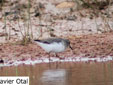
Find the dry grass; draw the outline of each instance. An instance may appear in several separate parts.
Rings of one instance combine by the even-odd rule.
[[[45,26],[46,30],[47,30],[48,30],[48,34],[49,36],[53,36],[55,37],[57,36],[54,31],[51,31],[47,29],[50,28],[51,30],[53,26],[58,24],[53,21],[55,21],[54,18],[57,17],[58,17],[58,19],[62,20],[62,17],[59,17],[59,15],[54,15],[50,13],[50,14],[48,13],[47,15],[50,15],[50,20],[46,20],[48,19],[43,17],[45,15],[44,13],[46,9],[45,8],[43,4],[39,3],[37,7],[33,5],[37,2],[29,0],[25,3],[19,3],[22,1],[19,1],[11,2],[7,0],[7,2],[6,2],[2,0],[1,4],[2,12],[3,15],[1,15],[5,17],[3,18],[4,24],[4,33],[7,34],[6,39],[6,41],[10,41],[12,34],[11,36],[11,32],[12,28],[9,28],[8,24],[6,23],[14,21],[15,23],[17,20],[18,27],[22,37],[22,43],[24,44],[26,44],[30,41],[34,39],[34,36],[37,37],[34,34],[33,29],[34,24],[33,21],[34,20],[33,18],[37,19],[38,16],[39,22],[36,23],[40,23],[40,26],[37,26],[37,29],[39,29],[37,32],[38,35],[37,38],[42,36],[45,32],[41,31],[39,31],[44,29],[43,26]],[[70,16],[72,15],[70,14],[75,14],[75,12],[78,12],[79,14],[79,16],[77,16],[82,22],[81,25],[80,29],[83,35],[84,34],[85,34],[87,30],[88,29],[84,29],[84,21],[82,21],[82,19],[83,17],[87,18],[87,15],[84,15],[87,13],[82,12],[82,10],[87,11],[88,17],[90,17],[90,19],[94,19],[95,21],[95,22],[97,33],[102,32],[100,33],[107,32],[111,32],[113,30],[111,24],[108,23],[110,20],[109,16],[113,18],[110,13],[112,13],[109,11],[109,7],[112,6],[113,2],[110,0],[92,0],[72,0],[79,4],[77,7],[81,9],[70,11],[68,14]],[[101,30],[100,28],[102,27],[99,27],[97,19],[98,17],[102,19],[104,24],[104,26]],[[51,22],[50,26],[46,25],[48,26],[42,24],[43,19],[44,20],[46,24],[47,23],[51,21]],[[63,16],[64,21],[66,18],[64,17],[68,17],[66,13],[66,15]],[[24,27],[23,27],[20,25],[21,21],[24,25]],[[62,26],[58,28],[62,28]],[[5,11],[8,10],[11,10],[9,11]],[[7,7],[8,7],[10,8],[8,9]],[[33,15],[34,13],[35,17]],[[70,33],[69,33],[70,35],[72,34]],[[16,27],[15,29],[17,30]],[[16,35],[16,30],[15,33]],[[5,5],[3,5],[4,3]],[[6,7],[6,9],[4,8]],[[70,9],[72,9],[71,7]],[[45,16],[47,17],[49,16]],[[71,30],[70,28],[69,30]]]

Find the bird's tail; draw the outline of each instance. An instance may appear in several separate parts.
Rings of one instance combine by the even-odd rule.
[[[42,40],[41,40],[38,39],[33,41],[38,42],[49,44],[51,44],[49,42]]]
[[[33,41],[40,42],[41,42],[41,40],[38,39],[36,40]]]

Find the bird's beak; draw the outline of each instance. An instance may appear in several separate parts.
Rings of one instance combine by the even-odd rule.
[[[70,46],[72,45],[69,45],[70,49],[71,49],[73,54],[75,54],[75,53],[72,47]]]
[[[72,45],[69,45],[70,49],[72,50],[74,49],[70,46]]]

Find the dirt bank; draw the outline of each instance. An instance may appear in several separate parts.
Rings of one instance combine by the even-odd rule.
[[[66,51],[58,54],[59,56],[70,57],[79,57],[77,56],[84,57],[92,57],[90,58],[102,57],[113,56],[113,34],[112,32],[110,33],[96,34],[90,35],[74,36],[70,36],[68,37],[71,42],[71,44],[74,50],[73,51],[73,52],[68,48]],[[47,57],[48,57],[48,55],[45,51],[35,44],[33,43],[25,45],[22,45],[14,43],[12,44],[13,43],[8,43],[6,44],[1,44],[0,47],[0,59],[1,59],[5,62],[17,60],[20,61],[24,61],[28,59],[35,60],[36,58]],[[51,57],[55,57],[54,54],[51,54]]]

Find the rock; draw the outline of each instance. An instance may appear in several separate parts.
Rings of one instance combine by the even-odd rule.
[[[74,2],[63,2],[59,4],[55,7],[58,8],[72,8],[77,4]]]

